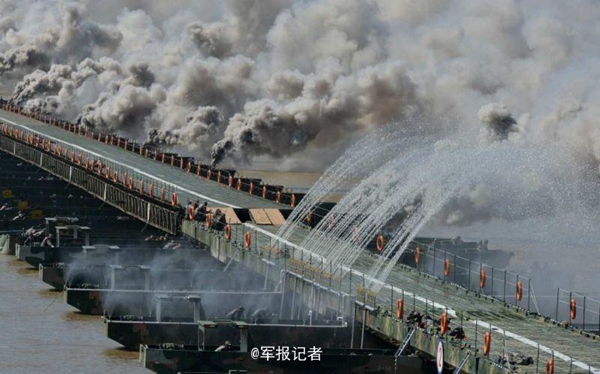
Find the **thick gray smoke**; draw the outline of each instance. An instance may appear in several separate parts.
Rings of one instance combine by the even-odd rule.
[[[164,147],[184,147],[205,161],[237,163],[276,160],[279,167],[323,169],[366,129],[394,120],[415,132],[437,133],[440,138],[457,131],[472,142],[506,140],[533,143],[552,142],[576,151],[582,161],[600,163],[600,134],[596,120],[600,94],[596,83],[600,77],[599,4],[588,0],[539,2],[495,1],[384,0],[264,1],[138,1],[6,1],[0,4],[0,70],[3,85],[17,78],[13,98],[30,108],[78,120],[90,127],[117,132]],[[423,123],[403,119],[419,112]]]

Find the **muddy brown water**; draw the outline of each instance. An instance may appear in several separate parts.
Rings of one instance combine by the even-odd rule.
[[[143,368],[138,361],[138,352],[123,351],[118,344],[103,335],[103,322],[101,317],[82,315],[64,302],[62,292],[53,291],[39,279],[37,270],[29,270],[27,264],[15,260],[14,256],[0,255],[0,373],[7,374],[43,373],[54,374],[58,373],[71,374],[79,373],[100,374],[112,373],[121,374],[147,374],[152,372]]]

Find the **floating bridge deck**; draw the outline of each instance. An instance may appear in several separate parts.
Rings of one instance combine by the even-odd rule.
[[[276,283],[284,284],[306,303],[323,313],[333,312],[359,322],[365,329],[399,345],[411,328],[398,319],[398,298],[404,301],[404,318],[413,309],[438,317],[444,312],[451,317],[451,327],[462,324],[467,336],[465,341],[455,341],[445,336],[445,362],[455,368],[467,357],[463,371],[496,373],[507,370],[497,363],[497,357],[510,352],[518,352],[534,358],[536,364],[519,368],[523,372],[545,372],[547,360],[554,358],[554,372],[589,372],[600,373],[600,341],[565,327],[563,323],[559,323],[477,292],[471,291],[404,265],[398,264],[378,293],[364,292],[365,275],[376,260],[375,256],[366,252],[359,257],[352,269],[342,275],[319,270],[320,260],[300,245],[310,230],[299,227],[288,241],[280,241],[277,236],[277,226],[244,224],[234,225],[231,239],[226,239],[223,232],[211,230],[199,223],[184,220],[182,225],[168,221],[180,220],[180,211],[147,198],[147,207],[127,207],[117,200],[111,202],[104,186],[104,194],[98,186],[96,196],[153,225],[171,232],[179,230],[209,246],[213,255],[223,262],[238,261],[265,275]],[[142,181],[156,189],[157,195],[162,187],[178,194],[182,206],[189,200],[205,199],[213,206],[237,208],[260,208],[291,209],[290,205],[280,203],[231,188],[224,184],[198,177],[193,173],[110,145],[10,111],[0,110],[0,122],[25,133],[12,133],[5,129],[0,135],[0,149],[40,166],[64,179],[73,178],[73,168],[80,169],[47,149],[39,150],[39,146],[22,141],[29,135],[36,134],[53,143],[100,160],[114,171],[136,177],[138,183]],[[412,346],[433,356],[440,338],[435,331],[423,329],[414,334],[411,340]],[[485,333],[491,333],[491,347],[489,355],[483,357],[482,346]],[[250,233],[252,240],[249,250],[244,243],[246,233]],[[48,158],[62,159],[63,166],[53,163],[48,164]],[[77,185],[88,190],[87,183],[70,180]],[[161,220],[150,217],[151,213],[162,213]],[[361,335],[355,338],[354,347],[360,347]],[[92,178],[95,172],[85,170]],[[147,217],[141,211],[148,211]]]

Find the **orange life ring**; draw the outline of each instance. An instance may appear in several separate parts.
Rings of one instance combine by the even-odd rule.
[[[480,272],[480,288],[485,288],[486,282],[486,274],[484,269],[482,268]]]
[[[180,168],[183,169],[184,167],[184,160],[182,156],[180,159]]]
[[[113,174],[113,181],[116,183],[118,183],[119,178],[118,177],[118,173],[116,170]]]
[[[276,193],[276,202],[279,203],[281,202],[281,193],[282,192],[278,191]]]
[[[450,268],[451,264],[449,259],[446,259],[445,262],[444,270],[444,274],[446,277],[448,276],[450,272]]]
[[[221,171],[219,170],[217,174],[217,182],[220,183],[221,183]]]
[[[232,233],[231,232],[231,225],[229,224],[228,223],[225,227],[225,237],[227,240],[231,240]]]
[[[516,295],[517,301],[521,301],[522,299],[522,283],[521,281],[517,281],[516,286]]]
[[[295,207],[296,203],[296,199],[295,194],[292,194],[290,199],[290,203],[291,207]]]
[[[171,166],[174,166],[175,160],[175,158],[172,154],[171,159],[171,164],[170,162]]]
[[[212,175],[212,171],[210,168],[207,172],[207,174],[206,179],[209,180],[211,179]]]
[[[188,209],[188,217],[190,221],[193,221],[194,219],[194,207],[192,206],[191,205]]]
[[[571,320],[575,320],[576,318],[577,313],[576,308],[576,301],[573,297],[570,301],[570,314]]]
[[[205,220],[205,224],[207,228],[211,228],[212,224],[212,214],[207,212]]]
[[[420,256],[420,247],[417,247],[415,251],[415,262],[417,266],[419,264]]]
[[[228,178],[228,187],[230,187],[230,189],[233,185],[233,177],[230,175]]]
[[[551,358],[547,360],[546,367],[546,374],[554,374],[554,360]]]
[[[403,314],[404,302],[403,298],[398,298],[397,303],[397,314],[396,314],[398,319],[401,320],[403,319]]]
[[[241,190],[242,186],[242,182],[241,178],[238,178],[237,184],[236,188],[238,189],[236,190]]]
[[[171,198],[171,204],[174,206],[178,205],[177,200],[177,194],[174,192],[173,191]]]
[[[155,196],[153,194],[153,185],[152,182],[149,186],[149,196],[151,197]]]
[[[140,194],[144,194],[144,181],[142,180],[140,180],[139,185],[139,190]]]
[[[250,182],[249,189],[249,194],[253,195],[251,194],[253,194],[254,186],[253,182]]]
[[[106,167],[105,174],[105,178],[109,179],[110,177],[110,167]]]
[[[265,184],[262,188],[262,198],[265,199],[266,199],[267,195],[267,188]]]
[[[445,312],[443,313],[442,313],[440,321],[440,331],[443,336],[447,331],[448,327],[448,320],[447,313]]]
[[[128,185],[129,189],[133,189],[134,183],[133,177],[129,177]]]
[[[484,335],[484,339],[483,352],[484,356],[485,356],[489,355],[491,346],[491,334],[488,330]]]
[[[123,185],[126,185],[127,183],[127,172],[124,172],[122,176],[122,181]]]
[[[382,235],[379,235],[377,238],[376,246],[378,251],[381,252],[383,250],[384,246],[384,239]]]
[[[252,238],[251,237],[251,232],[246,232],[244,242],[244,248],[249,249],[251,245]]]
[[[165,200],[165,191],[164,187],[162,187],[160,193],[161,191],[161,201],[164,202]]]

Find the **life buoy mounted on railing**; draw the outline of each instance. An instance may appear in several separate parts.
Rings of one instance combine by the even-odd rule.
[[[253,182],[250,182],[249,189],[249,194],[251,195],[253,194],[254,186]]]
[[[448,320],[447,313],[445,312],[443,313],[442,314],[440,320],[440,329],[441,335],[443,335],[447,332],[448,326]]]
[[[154,190],[153,186],[154,187],[152,183],[150,183],[148,191],[148,193],[150,197],[154,197]]]
[[[480,287],[481,289],[485,288],[486,282],[486,274],[484,269],[482,268],[480,271]]]
[[[252,240],[252,237],[251,232],[246,232],[244,238],[244,248],[246,249],[250,249],[251,244]]]
[[[397,313],[396,315],[399,320],[402,320],[403,318],[404,302],[403,298],[398,298],[397,303]]]
[[[554,374],[554,360],[551,358],[550,357],[547,361],[546,366],[546,374]]]
[[[576,301],[575,298],[571,298],[570,303],[570,316],[571,320],[575,320],[577,315],[576,305]]]
[[[279,203],[281,202],[281,191],[277,191],[276,194],[276,202]]]
[[[486,356],[488,356],[490,352],[491,344],[491,334],[488,330],[484,335],[483,351],[483,355]]]
[[[173,206],[177,206],[178,205],[177,196],[177,195],[174,191],[171,196],[171,203]]]
[[[119,180],[118,175],[119,175],[117,171],[116,170],[113,174],[113,181],[114,183],[118,183]]]
[[[383,235],[378,235],[376,243],[377,250],[380,252],[383,250],[384,246],[384,239]]]
[[[207,180],[210,180],[212,176],[212,170],[210,169],[208,169],[206,177]]]
[[[134,185],[134,182],[133,177],[129,177],[128,184],[129,189],[132,190]]]
[[[144,181],[142,180],[140,180],[139,185],[139,190],[140,194],[144,194]]]
[[[225,232],[225,237],[227,240],[231,240],[231,235],[232,237],[231,230],[231,225],[229,224],[228,223],[225,227],[224,234]]]
[[[162,187],[160,193],[161,191],[161,201],[164,202],[165,200],[165,191],[164,187]]]
[[[219,170],[217,174],[217,182],[220,183],[221,183],[221,171]]]
[[[241,178],[238,178],[237,184],[236,188],[238,189],[236,190],[241,190],[242,188],[242,182]]]
[[[291,194],[290,201],[290,205],[291,207],[295,207],[296,203],[296,199],[295,194]]]
[[[262,198],[265,199],[266,199],[267,195],[267,189],[266,185],[263,185],[262,190]]]
[[[415,261],[416,265],[418,265],[420,260],[420,247],[417,247],[415,250],[415,254],[414,252],[415,257]]]
[[[233,185],[233,176],[230,175],[228,178],[228,187],[230,187],[230,189]]]
[[[190,221],[193,221],[194,219],[194,212],[195,214],[194,208],[191,204],[188,209],[188,217]]]
[[[447,259],[445,260],[444,271],[444,275],[447,277],[449,275],[450,271],[450,266],[451,264],[449,259]]]
[[[522,299],[522,283],[521,281],[517,281],[516,286],[516,295],[517,301],[521,301]]]

